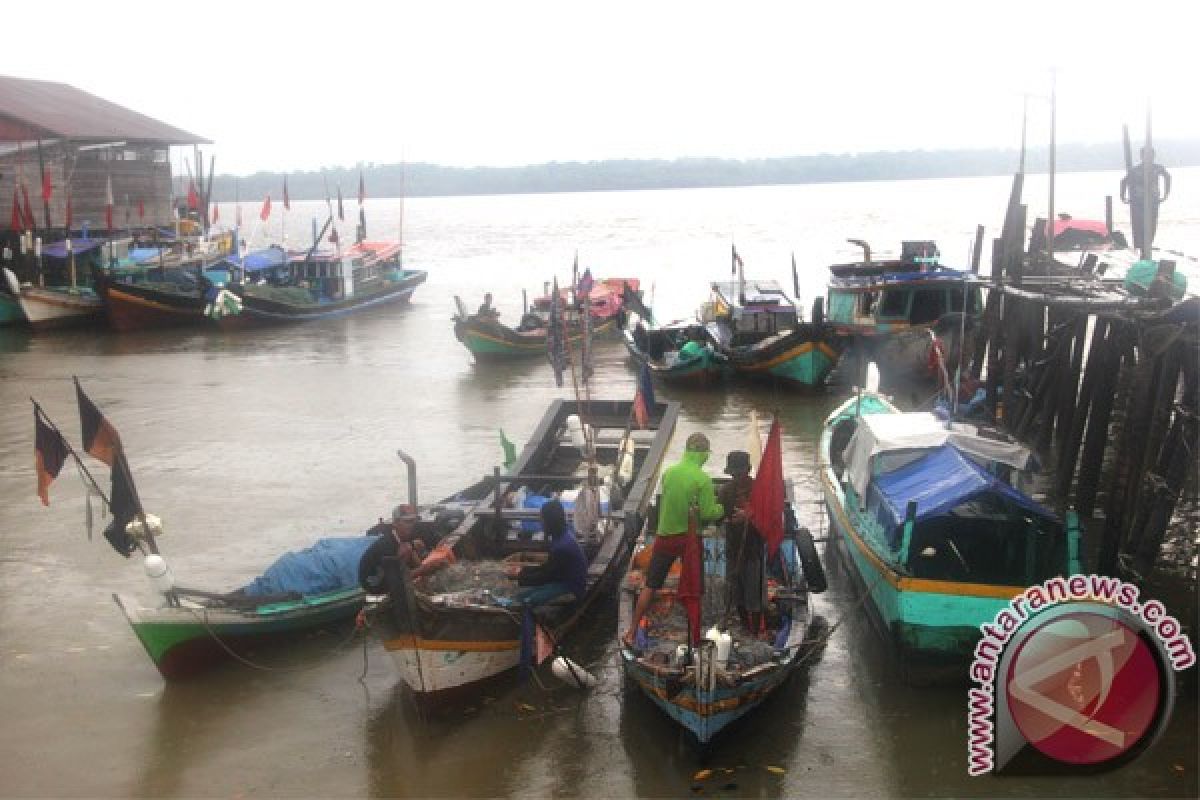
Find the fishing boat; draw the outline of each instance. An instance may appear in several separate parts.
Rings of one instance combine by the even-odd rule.
[[[622,642],[618,648],[627,679],[702,745],[708,744],[725,728],[765,702],[803,663],[811,652],[810,632],[814,621],[811,594],[825,591],[826,579],[811,534],[798,526],[792,507],[792,485],[784,482],[786,502],[781,511],[783,536],[775,558],[763,562],[768,581],[760,628],[754,629],[730,609],[726,578],[745,555],[727,550],[725,538],[716,526],[702,530],[704,576],[699,629],[708,631],[689,647],[689,622],[679,596],[681,573],[678,561],[659,591],[632,648]],[[654,538],[649,524],[636,543],[622,583],[619,610],[619,630],[630,630],[637,597],[643,587]]]
[[[740,279],[711,283],[711,299],[702,306],[700,316],[716,352],[720,354],[734,373],[748,378],[777,380],[796,387],[811,389],[822,387],[840,358],[841,348],[831,331],[817,320],[803,323],[794,302],[776,281]]]
[[[103,303],[90,284],[93,266],[99,262],[104,241],[81,238],[50,243],[41,248],[41,256],[38,260],[34,280],[22,282],[13,269],[6,266],[3,270],[10,298],[19,308],[20,315],[34,331],[54,328],[80,326],[96,323],[103,319]],[[10,310],[6,316],[13,316]]]
[[[5,290],[9,282],[6,276],[5,284],[0,286],[0,327],[21,324],[26,321],[24,314],[18,301],[17,296]]]
[[[457,311],[453,319],[455,337],[473,354],[477,361],[496,361],[546,355],[549,330],[548,315],[532,310],[526,312],[516,328],[500,323],[498,313],[491,311],[469,314],[462,300],[455,296]],[[586,333],[579,314],[565,313],[566,340],[574,345],[581,343]],[[617,326],[616,315],[603,320],[591,319],[591,336],[602,336],[615,331]]]
[[[721,381],[726,377],[728,370],[726,359],[712,347],[703,327],[694,322],[678,321],[659,326],[647,325],[637,315],[630,315],[621,333],[631,360],[638,365],[645,364],[654,379],[667,384],[693,386],[707,386]]]
[[[387,593],[369,604],[368,618],[396,665],[401,679],[422,705],[438,705],[469,697],[490,684],[503,682],[522,664],[522,643],[541,631],[560,646],[616,582],[642,521],[679,412],[678,403],[655,403],[648,411],[647,428],[630,430],[634,403],[592,399],[585,407],[574,401],[556,400],[551,404],[509,472],[489,477],[421,512],[423,517],[457,518],[458,524],[411,573],[396,560],[385,561]],[[511,602],[518,587],[509,576],[515,568],[544,560],[550,543],[540,527],[538,506],[555,496],[561,498],[570,526],[565,535],[576,535],[588,563],[585,592],[580,598],[564,597],[526,612]],[[596,494],[598,515],[578,514],[575,502],[589,481]]]
[[[902,413],[876,391],[864,390],[835,409],[825,421],[819,444],[819,474],[833,539],[844,564],[861,592],[869,593],[871,617],[894,646],[906,679],[917,680],[925,667],[963,663],[980,637],[980,625],[989,621],[1021,591],[1052,576],[1080,573],[1080,533],[1077,517],[1068,512],[1065,524],[1030,496],[1026,488],[1032,463],[1029,451],[997,431],[959,423],[949,423],[929,413]]]
[[[830,266],[831,275],[824,315],[836,334],[847,338],[863,363],[874,362],[881,367],[883,380],[890,385],[900,380],[937,381],[936,363],[930,360],[935,338],[941,343],[941,357],[954,366],[982,308],[981,287],[985,284],[972,273],[940,267],[937,245],[929,241],[904,241],[899,259],[873,259],[870,247],[862,240],[850,240],[862,247],[865,255],[861,261]]]
[[[402,245],[398,242],[364,241],[347,248],[291,254],[276,246],[242,256],[230,256],[223,263],[240,278],[221,288],[237,297],[238,303],[222,304],[219,291],[210,293],[206,313],[219,327],[227,329],[328,319],[390,304],[409,303],[416,288],[427,280],[427,271],[405,269],[402,263]]]

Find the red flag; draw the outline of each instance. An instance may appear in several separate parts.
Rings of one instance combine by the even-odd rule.
[[[35,404],[35,467],[37,476],[38,494],[44,506],[49,506],[48,488],[61,470],[66,458],[68,448],[60,432],[45,421]]]
[[[42,197],[43,201],[48,203],[52,197],[53,189],[50,173],[44,172],[43,176],[42,191]]]
[[[342,192],[339,183],[338,188],[338,197],[337,204],[338,210],[337,214],[339,221],[344,221],[344,213]]]
[[[748,509],[749,518],[755,529],[768,546],[768,556],[774,556],[784,536],[784,513],[785,493],[781,446],[781,428],[777,417],[772,423],[765,450],[752,486]]]
[[[656,402],[652,381],[648,365],[643,364],[640,373],[633,403],[633,414],[638,428],[643,429],[649,428],[650,416]]]
[[[701,556],[702,547],[697,527],[695,513],[689,515],[689,529],[684,536],[684,550],[681,562],[681,571],[677,591],[677,598],[683,606],[688,619],[689,639],[692,646],[696,646],[700,641],[701,610],[703,587],[703,570]]]
[[[69,190],[66,196],[65,217],[65,228],[68,232],[72,229],[73,221],[73,216],[72,199]]]
[[[116,431],[90,399],[86,395],[76,379],[77,398],[79,407],[83,444],[86,452],[113,468],[122,449],[120,438]]]
[[[14,185],[14,194],[13,198],[10,225],[12,231],[17,232],[21,231],[23,227],[23,216],[20,205],[19,192]]]
[[[26,184],[22,180],[21,189],[24,205],[24,221],[26,228],[32,230],[36,227],[36,223],[28,193]]]
[[[264,222],[268,220],[271,214],[271,199],[269,194],[267,194],[260,211],[260,220],[264,221]]]
[[[283,206],[285,210],[290,210],[290,199],[288,189],[287,177],[285,174],[283,181]]]
[[[215,224],[219,218],[219,207],[216,203],[212,203],[212,212],[210,216],[211,224]]]
[[[365,200],[365,187],[363,174],[360,169],[358,192],[358,203],[361,207]]]
[[[106,208],[106,230],[114,230],[113,219],[113,211],[114,205],[112,189],[111,174],[107,177],[105,198]]]
[[[194,210],[199,209],[199,196],[194,181],[189,181],[187,200],[188,208]]]
[[[138,205],[138,216],[139,220],[143,220],[145,215],[145,208],[144,199],[139,198]]]

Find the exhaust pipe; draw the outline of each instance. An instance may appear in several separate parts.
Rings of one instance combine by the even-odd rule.
[[[415,460],[402,450],[397,449],[397,454],[405,463],[407,467],[408,487],[408,503],[415,511],[418,510],[417,497],[417,477]]]

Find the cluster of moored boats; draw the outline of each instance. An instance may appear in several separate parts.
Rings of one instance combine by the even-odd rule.
[[[189,236],[161,229],[111,239],[69,238],[44,244],[23,234],[19,251],[2,264],[4,284],[0,291],[0,324],[27,325],[35,330],[105,324],[121,332],[177,326],[205,326],[225,329],[297,322],[340,316],[386,304],[408,302],[416,288],[426,280],[426,271],[405,269],[399,241],[361,241],[343,248],[332,244],[294,252],[275,245],[251,252],[239,246],[235,232]]]
[[[635,279],[577,280],[534,301],[517,327],[504,326],[488,301],[472,315],[459,300],[455,336],[481,361],[547,353],[619,329],[641,375],[633,400],[581,398],[553,401],[518,457],[434,503],[420,501],[414,461],[408,457],[409,510],[430,549],[417,566],[384,558],[382,584],[370,593],[354,580],[264,597],[188,588],[176,582],[156,548],[153,527],[140,507],[121,518],[128,547],[142,549],[157,596],[149,605],[126,595],[114,598],[164,679],[179,679],[258,642],[352,619],[363,611],[408,688],[425,703],[452,702],[550,658],[556,675],[581,688],[596,680],[561,649],[603,595],[617,588],[621,630],[629,626],[655,532],[657,480],[680,412],[679,403],[655,400],[652,376],[665,382],[709,383],[738,374],[820,387],[848,346],[899,371],[947,373],[938,331],[963,333],[981,309],[981,281],[973,271],[942,268],[932,242],[912,242],[896,260],[863,260],[831,268],[832,282],[806,323],[779,284],[743,277],[716,282],[694,322],[657,325]],[[968,657],[983,623],[1026,585],[1079,570],[1080,529],[1074,517],[1061,518],[1035,500],[1029,487],[1035,462],[1026,448],[998,429],[942,414],[901,411],[867,379],[826,418],[819,443],[819,478],[833,541],[875,619],[892,640],[906,673]],[[778,545],[760,554],[766,592],[761,613],[749,620],[731,613],[725,582],[744,562],[744,552],[727,552],[720,528],[696,529],[703,550],[698,629],[685,610],[693,600],[680,569],[672,570],[633,642],[618,641],[621,664],[629,680],[702,743],[764,701],[816,648],[812,595],[825,589],[825,575],[810,534],[799,526],[783,471],[776,423],[766,445],[754,430],[755,488],[766,482],[767,523],[782,532]],[[398,245],[364,242],[342,251],[289,254],[279,248],[203,261],[188,290],[162,288],[168,277],[187,272],[186,262],[170,267],[162,250],[149,263],[105,246],[63,248],[69,259],[97,250],[95,298],[120,330],[182,316],[222,324],[294,321],[407,298],[426,275],[400,266]],[[583,595],[530,608],[521,604],[511,577],[518,568],[546,560],[550,544],[537,510],[550,499],[560,500],[589,566]],[[10,276],[19,303],[42,294],[82,295],[78,289],[26,285]],[[45,470],[44,432],[39,428],[39,470]],[[114,498],[118,481],[132,480],[114,467]]]

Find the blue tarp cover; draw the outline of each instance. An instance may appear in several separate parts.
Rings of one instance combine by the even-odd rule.
[[[923,457],[890,472],[876,476],[873,485],[880,498],[880,519],[893,529],[903,523],[907,504],[911,501],[917,501],[917,521],[943,514],[983,493],[991,492],[1035,515],[1051,520],[1056,519],[1055,515],[1009,485],[989,473],[954,447],[948,445],[934,449]]]
[[[287,553],[275,561],[264,573],[243,588],[247,595],[258,596],[297,592],[304,595],[313,595],[357,587],[359,563],[364,552],[378,537],[364,536],[324,538],[305,550]]]
[[[225,260],[229,263],[240,266],[247,272],[256,272],[281,266],[287,263],[287,254],[281,247],[273,246],[266,249],[250,252],[242,259],[234,255],[230,256]]]
[[[73,251],[77,256],[99,247],[104,244],[104,240],[73,238],[71,242]],[[44,257],[63,259],[67,257],[65,240],[50,243],[43,246],[42,251]]]

